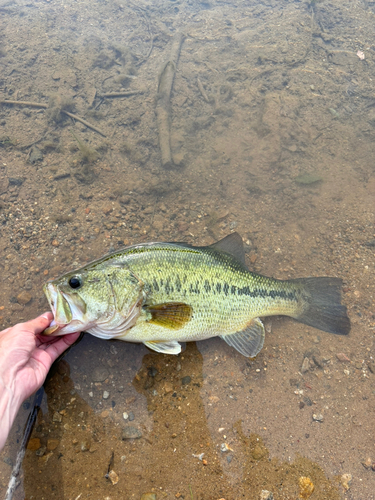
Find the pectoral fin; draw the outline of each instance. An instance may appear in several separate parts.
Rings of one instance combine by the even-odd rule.
[[[143,308],[150,316],[147,322],[171,329],[180,329],[192,318],[192,307],[187,304],[178,302],[169,302],[155,305],[145,306]]]
[[[145,345],[150,349],[160,353],[167,354],[173,354],[178,355],[181,351],[181,346],[177,341],[161,342],[147,341],[149,342],[144,342],[144,346]]]
[[[244,330],[228,335],[222,335],[221,338],[229,345],[233,347],[242,354],[247,357],[255,357],[263,347],[265,332],[263,324],[259,318],[254,318],[251,322]]]

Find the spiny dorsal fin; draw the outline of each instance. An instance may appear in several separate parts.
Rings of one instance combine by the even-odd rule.
[[[234,232],[225,237],[217,242],[209,246],[209,247],[219,251],[228,253],[235,257],[240,262],[245,265],[245,255],[242,238],[237,232]]]
[[[263,324],[259,318],[254,318],[242,331],[227,335],[222,335],[221,338],[229,345],[233,347],[242,354],[247,357],[255,357],[263,347],[265,332]]]
[[[181,346],[177,341],[171,340],[173,341],[165,342],[158,342],[152,341],[144,342],[144,345],[153,350],[164,354],[179,354],[181,351]]]
[[[144,310],[151,314],[151,318],[147,320],[150,323],[172,329],[180,329],[192,318],[192,307],[186,303],[174,302],[169,302],[155,305],[144,306]]]

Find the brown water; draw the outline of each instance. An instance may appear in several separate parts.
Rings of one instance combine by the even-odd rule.
[[[43,401],[26,455],[14,499],[139,499],[147,492],[150,499],[260,499],[262,489],[273,492],[275,500],[309,498],[298,480],[308,476],[316,488],[310,499],[370,500],[375,498],[375,417],[374,267],[375,133],[375,1],[256,2],[196,1],[8,1],[0,0],[0,99],[38,102],[49,107],[0,106],[1,323],[4,328],[49,309],[41,288],[45,281],[124,245],[153,240],[209,244],[236,229],[245,239],[249,269],[279,278],[328,275],[344,278],[344,300],[353,324],[349,337],[336,337],[281,317],[267,321],[266,345],[257,357],[249,361],[217,338],[186,346],[186,351],[175,357],[154,353],[139,345],[100,340],[87,335],[51,371]],[[155,97],[177,32],[184,34],[170,101],[172,166],[162,167]],[[0,491],[4,497],[32,398],[20,411],[0,460]],[[61,108],[80,116],[105,136],[60,112]],[[103,93],[138,91],[131,96],[102,98]],[[130,427],[142,437],[123,440],[123,431]],[[343,487],[342,474],[352,474],[349,490]],[[307,356],[309,369],[302,374],[301,366]]]

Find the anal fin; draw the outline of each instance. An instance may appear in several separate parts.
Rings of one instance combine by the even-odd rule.
[[[150,341],[144,342],[144,345],[148,347],[150,349],[160,353],[167,354],[173,354],[178,355],[181,351],[181,346],[177,341],[173,340],[172,341],[162,342]]]
[[[228,335],[222,335],[221,338],[229,345],[245,356],[248,357],[255,357],[263,347],[265,335],[264,325],[259,318],[254,318],[247,326],[244,330]]]

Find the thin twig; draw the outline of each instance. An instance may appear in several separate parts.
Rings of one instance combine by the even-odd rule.
[[[41,103],[24,101],[6,100],[2,100],[1,99],[0,104],[8,104],[24,106],[36,107],[40,108],[44,108],[44,109],[48,108],[48,105],[46,104]]]
[[[125,91],[123,92],[119,92],[107,93],[101,94],[96,97],[100,98],[108,98],[125,97],[129,96],[143,93],[143,91]]]
[[[85,120],[76,115],[64,110],[61,110],[61,112],[70,117],[80,122],[89,128],[90,128],[98,133],[104,137],[106,137],[106,136],[102,131]]]
[[[48,105],[46,104],[33,102],[23,101],[6,100],[2,100],[1,99],[0,104],[10,104],[15,105],[26,106],[37,107],[47,109]],[[85,120],[76,115],[65,110],[61,109],[61,113],[62,113],[80,122],[89,128],[95,131],[101,135],[105,137],[107,136],[102,132],[102,131]]]

